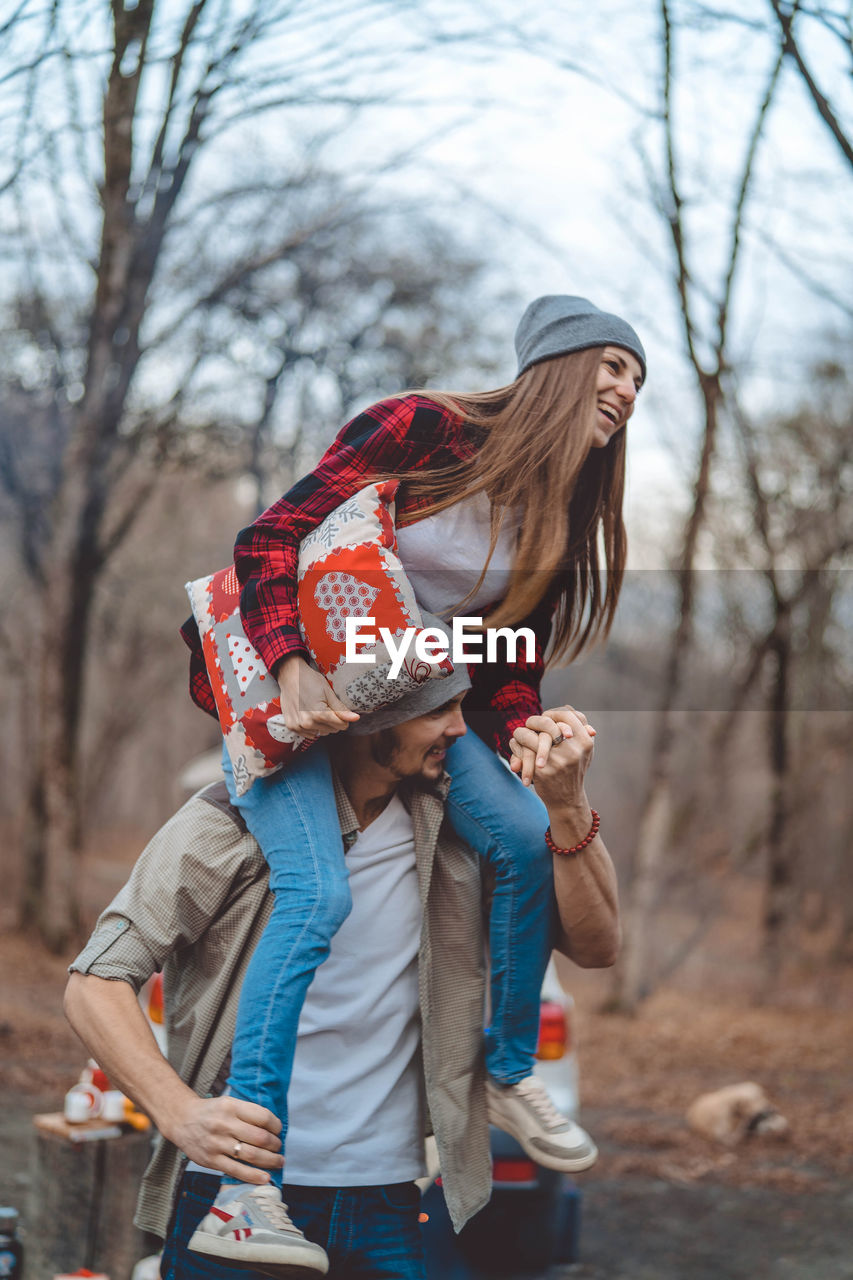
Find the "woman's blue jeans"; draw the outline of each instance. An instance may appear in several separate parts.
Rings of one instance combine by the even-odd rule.
[[[328,756],[322,744],[297,757],[282,773],[256,783],[244,797],[233,798],[268,860],[274,900],[273,912],[249,965],[241,992],[229,1079],[231,1094],[268,1107],[282,1122],[282,1142],[287,1128],[287,1097],[301,1007],[314,973],[329,953],[331,940],[351,909],[351,898]],[[446,812],[457,834],[494,869],[494,891],[490,913],[491,1021],[486,1033],[486,1065],[491,1076],[500,1083],[514,1084],[531,1073],[537,1043],[540,989],[552,944],[553,900],[551,860],[543,838],[548,819],[543,803],[517,780],[471,730],[449,749],[445,764],[452,779]],[[226,763],[229,790],[234,786]]]

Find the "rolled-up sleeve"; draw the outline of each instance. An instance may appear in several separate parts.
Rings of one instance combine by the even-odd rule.
[[[69,966],[69,972],[78,972],[106,979],[127,981],[137,993],[151,975],[160,969],[158,960],[139,928],[126,916],[116,913],[111,906],[102,915],[88,943]]]
[[[100,917],[88,942],[68,970],[130,983],[137,991],[175,952],[196,942],[241,891],[265,869],[259,848],[227,806],[207,800],[203,794],[192,798],[151,840],[136,863],[128,881]]]

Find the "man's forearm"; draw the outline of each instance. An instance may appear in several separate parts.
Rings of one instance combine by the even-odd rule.
[[[196,1096],[180,1078],[162,1054],[138,1002],[135,991],[129,983],[76,972],[71,974],[65,993],[65,1013],[72,1027],[113,1084],[119,1088],[153,1119],[161,1133],[170,1139],[179,1114]]]
[[[161,1134],[197,1163],[248,1182],[263,1184],[269,1181],[268,1171],[282,1166],[279,1120],[265,1107],[233,1097],[201,1098],[184,1083],[161,1052],[129,983],[73,972],[65,993],[65,1012],[71,1025],[110,1079],[153,1119]]]
[[[554,884],[561,929],[560,949],[581,967],[606,967],[614,963],[617,957],[621,940],[616,873],[601,836],[597,837],[577,854],[553,854]],[[586,837],[592,822],[591,809],[585,797],[574,804],[550,808],[549,813],[553,841],[561,848],[573,847]]]
[[[547,809],[553,843],[560,848],[570,849],[584,841],[590,832],[593,820],[583,781],[593,754],[595,732],[582,713],[567,705],[553,708],[529,719],[524,728],[515,731],[512,742],[515,770],[525,782],[531,782]],[[615,870],[603,841],[597,836],[576,853],[553,855],[553,875],[561,928],[560,949],[582,967],[605,967],[614,963],[619,950],[620,933]]]

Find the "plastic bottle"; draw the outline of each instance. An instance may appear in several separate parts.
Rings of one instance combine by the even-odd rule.
[[[0,1280],[21,1280],[23,1273],[23,1246],[17,1234],[18,1214],[16,1209],[9,1207],[0,1207]]]

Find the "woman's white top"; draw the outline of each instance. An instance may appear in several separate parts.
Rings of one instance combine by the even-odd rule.
[[[398,553],[420,606],[448,621],[458,612],[457,606],[475,585],[487,558],[490,541],[490,504],[486,492],[480,492],[472,498],[397,530]],[[476,594],[464,606],[465,616],[480,616],[485,607],[503,598],[509,589],[522,513],[506,514],[486,575]]]

